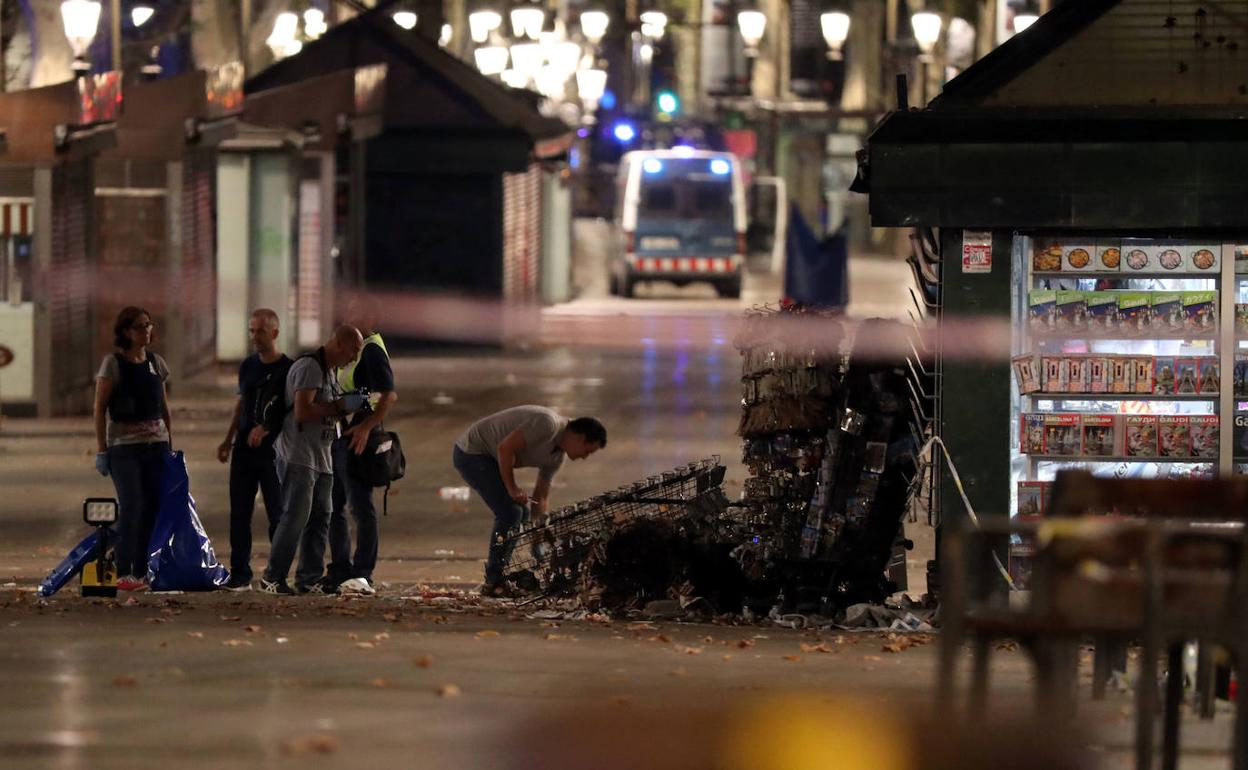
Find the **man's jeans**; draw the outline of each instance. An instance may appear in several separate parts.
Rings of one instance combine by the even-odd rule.
[[[252,550],[252,524],[257,488],[262,495],[268,520],[268,539],[271,544],[283,510],[282,492],[275,464],[275,454],[271,445],[251,449],[243,438],[236,442],[231,456],[229,482],[230,510],[230,571],[233,579],[250,581],[253,574],[250,562]]]
[[[485,574],[485,582],[492,585],[501,581],[504,569],[511,556],[512,545],[504,542],[510,530],[528,519],[528,508],[517,503],[511,498],[503,484],[498,463],[493,457],[486,455],[468,454],[455,445],[453,452],[453,464],[464,481],[479,494],[494,515],[494,526],[491,537]]]
[[[332,448],[334,469],[333,496],[333,509],[329,526],[329,542],[332,559],[327,571],[329,580],[336,584],[352,578],[364,578],[371,582],[377,559],[379,538],[377,513],[373,500],[373,486],[348,474],[349,447],[350,437],[343,437],[334,441]],[[348,505],[355,521],[356,543],[354,559],[351,554],[351,534],[346,515]]]
[[[169,446],[168,442],[147,443],[113,446],[107,450],[111,478],[114,484],[119,505],[118,541],[114,551],[119,576],[132,576],[143,578],[148,572],[148,548],[159,509],[161,493],[161,479]]]
[[[274,535],[269,562],[264,574],[264,579],[271,582],[285,581],[298,548],[299,562],[295,577],[296,587],[307,587],[320,578],[323,568],[323,560],[329,519],[331,511],[332,474],[319,472],[310,467],[283,463],[279,459],[277,466],[283,494],[283,513]]]

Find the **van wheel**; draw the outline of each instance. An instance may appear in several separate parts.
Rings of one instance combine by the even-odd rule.
[[[635,290],[636,282],[634,278],[627,275],[620,280],[620,290],[619,295],[625,298],[633,298],[635,294]]]
[[[718,295],[723,298],[739,299],[741,295],[741,279],[739,276],[734,279],[715,284],[715,288]]]

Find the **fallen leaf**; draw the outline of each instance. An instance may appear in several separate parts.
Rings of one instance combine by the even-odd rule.
[[[401,617],[399,613],[395,612],[386,612],[382,614],[383,619],[388,622],[394,623],[399,621]]]
[[[138,682],[136,677],[129,675],[125,675],[112,678],[112,686],[127,687],[137,686]]]
[[[357,642],[355,646],[360,649],[373,649],[376,645],[372,642],[364,641],[362,642]]]
[[[167,618],[161,617],[150,617],[146,619],[146,622],[151,623],[163,623],[167,622]]]
[[[633,631],[653,630],[657,630],[657,627],[653,623],[641,621],[643,622],[631,622],[626,626],[626,630]]]
[[[223,642],[224,646],[232,647],[253,646],[253,644],[250,640],[240,639],[231,639]]]
[[[414,663],[419,667],[428,669],[433,664],[433,658],[428,655],[423,655],[415,659]]]
[[[186,632],[186,636],[193,638],[200,639],[204,638],[204,633],[199,631]]]
[[[389,639],[390,635],[386,632],[382,632],[374,635],[373,640],[377,642],[385,641]]]
[[[335,752],[337,748],[337,741],[332,736],[318,734],[286,740],[282,745],[282,752],[289,755],[296,755],[309,753],[326,754]]]
[[[157,646],[161,648],[164,648],[168,646],[168,641],[160,641]]]
[[[666,634],[659,633],[653,636],[649,637],[648,641],[654,641],[664,643],[672,643],[672,638]]]
[[[448,698],[458,697],[463,693],[457,685],[448,683],[442,685],[436,690],[436,694],[441,697]]]
[[[799,662],[803,660],[802,656],[798,655],[787,655],[783,656],[784,660],[791,662]]]
[[[475,633],[475,638],[480,639],[488,638],[492,638],[500,636],[500,632],[493,630],[483,630]]]
[[[702,640],[704,644],[714,644],[714,640],[710,635],[706,636]]]
[[[381,688],[386,688],[390,686],[390,683],[386,679],[382,678],[377,678],[370,680],[369,684],[374,687]]]
[[[350,632],[345,636],[349,640],[358,640],[359,637],[357,633]]]
[[[1018,642],[1010,640],[1012,641],[1006,641],[999,643],[996,647],[996,651],[1014,652],[1019,649]]]
[[[278,644],[285,644],[289,642],[288,638],[284,636],[276,637],[274,641]]]
[[[701,647],[683,646],[677,645],[676,647],[679,651],[689,655],[695,655],[702,654],[705,648]]]
[[[627,707],[632,705],[633,701],[631,696],[612,696],[612,703],[617,706]]]
[[[257,633],[261,630],[261,626],[257,625],[248,625],[243,628],[244,632],[249,633]]]
[[[750,639],[742,639],[737,642],[738,648],[745,649],[755,647],[756,644],[754,640]]]
[[[672,676],[684,677],[689,676],[689,672],[683,667],[679,667],[670,672],[671,677]]]
[[[577,637],[571,635],[551,633],[547,633],[544,638],[551,641],[560,640],[577,641]]]
[[[808,644],[804,643],[800,645],[801,651],[804,653],[832,653],[835,651],[824,642],[821,642],[817,644]]]
[[[732,659],[734,657],[730,654],[725,654],[721,657],[724,661],[728,661]]]
[[[228,622],[237,621],[241,620],[241,616],[233,616],[221,615],[220,620]]]
[[[882,661],[881,657],[873,655],[863,656],[863,660],[877,662]]]

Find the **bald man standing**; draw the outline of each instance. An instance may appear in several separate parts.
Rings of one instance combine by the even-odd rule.
[[[325,586],[320,580],[332,506],[332,464],[330,448],[340,429],[340,420],[362,407],[363,397],[355,394],[341,395],[334,370],[356,360],[363,346],[363,338],[357,327],[345,325],[339,327],[328,342],[311,355],[301,356],[291,367],[286,380],[286,400],[289,410],[275,444],[276,464],[283,491],[283,514],[274,536],[268,565],[260,581],[260,591],[273,594],[326,593]],[[285,582],[298,548],[300,557],[294,590]]]

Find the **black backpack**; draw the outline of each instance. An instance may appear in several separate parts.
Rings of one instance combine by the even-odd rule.
[[[271,438],[275,438],[282,430],[286,416],[293,408],[293,404],[288,404],[286,398],[286,384],[289,373],[295,362],[305,358],[315,358],[321,366],[323,376],[328,378],[329,373],[325,363],[323,348],[319,348],[316,352],[301,355],[292,360],[289,365],[283,368],[276,368],[265,376],[256,389],[251,411],[252,424],[264,427]]]
[[[381,425],[377,425],[370,431],[363,453],[358,455],[353,452],[348,452],[348,474],[374,487],[385,487],[386,491],[383,495],[383,515],[388,515],[388,494],[391,483],[404,477],[406,461],[398,434],[384,429]]]

